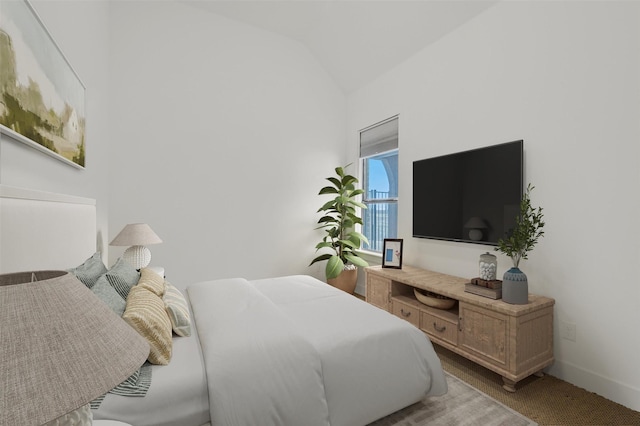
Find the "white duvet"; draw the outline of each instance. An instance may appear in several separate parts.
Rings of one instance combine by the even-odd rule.
[[[447,388],[440,362],[429,341],[422,332],[407,322],[309,276],[289,276],[248,282],[240,278],[197,283],[187,288],[202,349],[208,384],[211,425],[305,425],[362,426],[420,400],[425,396],[445,394]]]

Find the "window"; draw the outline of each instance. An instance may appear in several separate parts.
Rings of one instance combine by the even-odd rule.
[[[369,207],[362,212],[363,225],[362,232],[370,242],[362,248],[376,252],[381,252],[384,238],[397,238],[398,208],[398,117],[390,119],[361,131],[360,136],[360,156],[362,160],[363,203]]]

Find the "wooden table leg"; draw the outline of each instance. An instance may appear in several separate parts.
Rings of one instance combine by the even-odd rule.
[[[507,391],[512,393],[516,392],[515,386],[516,382],[503,376],[502,378],[503,380],[503,388]]]

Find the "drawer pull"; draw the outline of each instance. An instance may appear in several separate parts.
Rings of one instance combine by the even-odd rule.
[[[446,326],[437,327],[439,326],[437,325],[435,321],[433,324],[433,329],[434,327],[435,331],[440,332],[440,333],[445,331],[446,330]]]
[[[411,313],[410,311],[404,312],[406,311],[402,308],[401,307],[401,312],[402,316],[406,318],[410,317]]]

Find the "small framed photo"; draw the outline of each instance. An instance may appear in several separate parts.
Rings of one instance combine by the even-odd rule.
[[[402,264],[403,239],[384,239],[383,245],[382,268],[392,268],[401,269]]]

